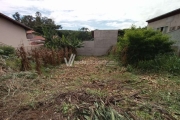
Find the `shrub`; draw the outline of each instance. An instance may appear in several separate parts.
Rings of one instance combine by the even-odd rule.
[[[171,41],[169,41],[169,37],[166,35],[165,35],[158,31],[155,31],[151,29],[144,29],[132,27],[132,28],[125,31],[125,34],[123,38],[119,38],[118,43],[119,48],[121,53],[121,59],[124,65],[131,64],[137,64],[138,62],[139,61],[150,60],[154,59],[156,55],[165,53],[172,52],[171,45],[174,43]]]
[[[141,61],[139,62],[137,67],[140,69],[145,70],[163,71],[167,71],[171,73],[180,73],[180,58],[178,56],[170,54],[165,54],[163,55],[157,55],[154,60]]]
[[[0,55],[4,55],[8,56],[15,53],[15,49],[13,47],[9,46],[0,46]]]

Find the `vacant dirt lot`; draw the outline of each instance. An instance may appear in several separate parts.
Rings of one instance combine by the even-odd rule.
[[[99,119],[105,119],[97,116],[96,112],[106,110],[103,112],[99,112],[106,114],[110,108],[110,111],[115,111],[114,114],[117,113],[122,119],[145,120],[143,119],[172,120],[180,119],[180,85],[179,76],[175,76],[167,74],[140,73],[129,68],[120,67],[116,63],[110,62],[110,59],[105,57],[80,57],[78,62],[71,67],[68,67],[64,64],[54,68],[47,68],[47,73],[34,79],[27,79],[27,77],[18,77],[14,76],[13,79],[4,79],[0,81],[0,119],[9,120],[34,120],[39,119],[46,120],[55,119],[53,120],[79,119],[83,120],[90,119],[95,119],[94,115]]]

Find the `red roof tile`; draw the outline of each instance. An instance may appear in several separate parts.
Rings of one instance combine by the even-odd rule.
[[[35,33],[35,31],[31,30],[30,30],[25,33]]]
[[[45,38],[41,36],[35,36],[35,37],[30,40],[45,40]]]

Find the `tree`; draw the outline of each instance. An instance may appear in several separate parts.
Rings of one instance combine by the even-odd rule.
[[[21,18],[19,13],[17,12],[11,16],[13,16],[13,17],[16,21],[21,22]]]
[[[35,22],[35,20],[33,16],[29,15],[24,15],[21,19],[21,23],[23,23],[23,24],[32,28],[34,28]]]
[[[36,23],[35,21],[36,25],[41,25],[42,22],[41,17],[42,19],[41,14],[40,12],[36,12],[35,14],[36,18],[35,17]]]
[[[82,31],[90,31],[89,28],[83,27],[78,30]]]
[[[47,25],[56,30],[57,29],[62,29],[62,26],[60,25],[56,25],[54,21],[51,19],[47,17],[42,17],[42,14],[41,13],[37,11],[35,14],[35,17],[34,17],[30,15],[25,15],[21,18],[19,13],[17,11],[13,16],[13,18],[17,21],[23,23],[23,24],[32,28],[37,32],[42,35],[43,35],[43,27]]]

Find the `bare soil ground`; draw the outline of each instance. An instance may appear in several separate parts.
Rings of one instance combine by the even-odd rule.
[[[5,120],[37,120],[35,119],[44,120],[64,120],[68,119],[70,120],[75,119],[86,120],[86,116],[93,116],[93,110],[97,110],[97,104],[100,104],[106,107],[109,107],[116,111],[123,119],[144,120],[176,120],[180,119],[180,84],[179,77],[166,74],[138,74],[135,72],[128,72],[127,68],[121,67],[116,65],[106,66],[109,59],[104,57],[82,57],[83,63],[81,64],[75,64],[71,67],[68,67],[64,64],[55,68],[51,69],[47,75],[42,75],[35,79],[28,79],[15,77],[12,79],[1,80],[0,85],[0,119]]]

